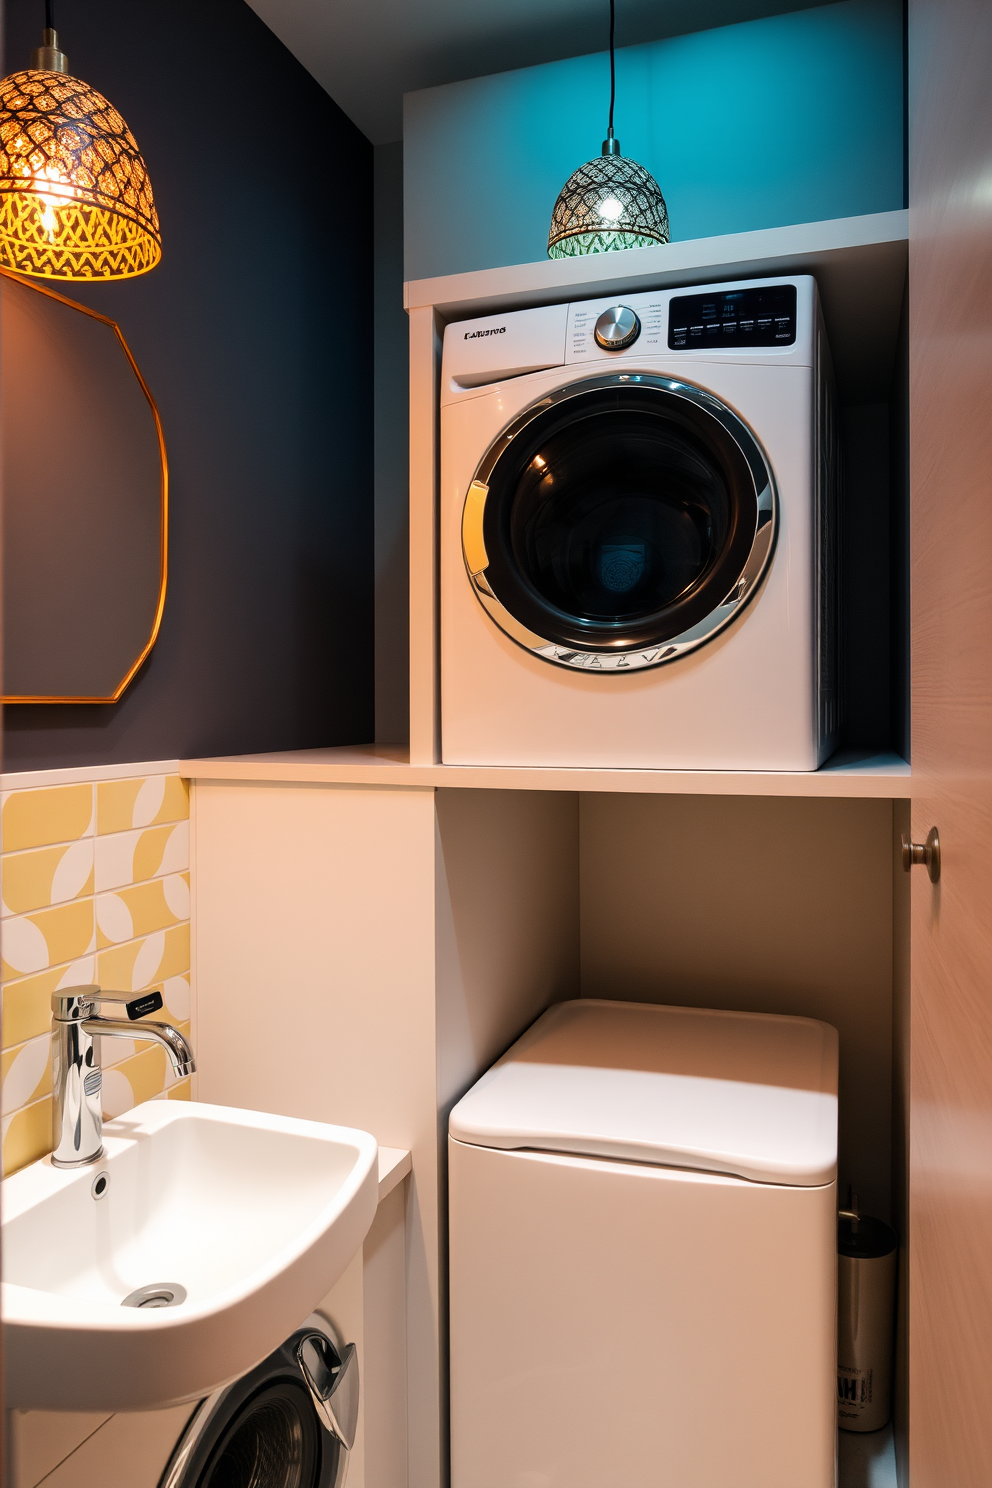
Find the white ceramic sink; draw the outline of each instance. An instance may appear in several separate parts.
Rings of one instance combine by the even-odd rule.
[[[80,1170],[55,1169],[47,1158],[4,1181],[2,1198],[3,1332],[7,1405],[24,1409],[107,1411],[152,1408],[196,1399],[251,1368],[287,1337],[321,1301],[360,1248],[374,1216],[377,1200],[377,1143],[362,1131],[218,1106],[158,1100],[141,1105],[104,1126],[105,1157]],[[187,1295],[178,1305],[121,1305],[128,1293],[177,1283]],[[97,1198],[100,1174],[109,1180]]]

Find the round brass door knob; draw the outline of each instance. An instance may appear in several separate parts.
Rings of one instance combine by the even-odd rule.
[[[941,868],[940,846],[938,830],[935,826],[930,831],[924,844],[914,843],[903,836],[902,841],[902,860],[904,869],[908,872],[913,865],[926,865],[931,882],[935,883],[939,880]]]

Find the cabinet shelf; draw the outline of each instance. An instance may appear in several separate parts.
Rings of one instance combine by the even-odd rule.
[[[198,779],[404,787],[596,792],[647,794],[819,797],[897,799],[911,796],[911,767],[895,753],[840,751],[816,772],[689,771],[430,765],[411,765],[406,746],[365,745],[264,754],[185,760],[179,770],[187,778]]]

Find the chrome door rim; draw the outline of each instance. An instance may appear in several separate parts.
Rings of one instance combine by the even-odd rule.
[[[475,471],[463,504],[461,526],[463,558],[475,595],[493,622],[518,645],[549,662],[575,669],[602,672],[618,672],[655,667],[677,659],[703,646],[728,626],[754,597],[768,568],[773,553],[779,524],[778,501],[771,465],[754,433],[726,403],[697,385],[659,374],[621,373],[580,380],[542,396],[514,418],[489,447]],[[485,511],[492,471],[513,440],[537,417],[570,398],[605,389],[638,386],[652,388],[689,401],[716,419],[737,445],[754,481],[757,517],[749,554],[725,598],[699,624],[661,643],[624,650],[582,649],[553,642],[526,627],[505,607],[485,576],[489,565],[484,536]]]
[[[190,1481],[190,1472],[193,1456],[203,1437],[226,1407],[228,1399],[246,1376],[242,1376],[229,1384],[219,1388],[191,1408],[191,1415],[160,1480],[159,1488],[185,1488]],[[315,1312],[291,1336],[287,1343],[308,1331],[321,1331],[340,1354],[342,1347],[335,1330],[323,1315]],[[331,1488],[342,1488],[349,1460],[349,1452],[341,1446]],[[319,1429],[327,1435],[327,1428],[318,1419]],[[303,1383],[302,1372],[299,1379]]]

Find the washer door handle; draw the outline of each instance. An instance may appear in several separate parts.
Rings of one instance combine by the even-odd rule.
[[[296,1351],[297,1360],[317,1412],[326,1427],[349,1452],[352,1448],[356,1437],[359,1402],[359,1370],[355,1344],[346,1345],[339,1354],[324,1334],[312,1331],[299,1340]]]

